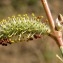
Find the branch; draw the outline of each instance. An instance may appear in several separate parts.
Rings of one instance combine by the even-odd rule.
[[[54,21],[51,14],[49,7],[46,0],[41,0],[42,3],[44,8],[49,21],[50,26],[52,31],[54,31],[55,28]]]
[[[48,5],[47,0],[41,0],[42,3],[44,8],[49,21],[49,24],[52,31],[50,35],[51,37],[55,39],[57,43],[60,47],[60,49],[63,55],[63,45],[62,34],[61,30],[58,30],[58,32],[55,28],[55,26],[53,18]]]

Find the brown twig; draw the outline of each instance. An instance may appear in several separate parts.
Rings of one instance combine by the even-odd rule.
[[[45,10],[46,14],[48,18],[49,24],[52,31],[50,34],[51,37],[54,38],[60,47],[62,46],[63,48],[63,42],[62,37],[62,33],[59,29],[59,31],[55,30],[55,26],[53,18],[48,5],[47,0],[41,0],[42,3]],[[62,48],[62,50],[63,50],[63,49]]]
[[[53,18],[50,11],[49,7],[46,0],[41,0],[41,1],[43,5],[47,16],[49,21],[50,26],[52,30],[53,31],[55,27]]]

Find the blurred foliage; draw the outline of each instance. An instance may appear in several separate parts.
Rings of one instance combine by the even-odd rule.
[[[33,6],[37,4],[37,0],[28,0],[28,2],[27,2],[29,6]]]
[[[32,6],[33,6],[37,4],[37,0],[22,0],[24,1],[17,0],[19,1],[15,0],[12,0],[12,4],[15,9],[19,9],[17,8],[20,7],[24,5],[27,6],[25,5]],[[16,5],[16,3],[17,3],[17,4]]]

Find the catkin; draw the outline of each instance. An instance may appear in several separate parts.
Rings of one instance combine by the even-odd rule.
[[[33,38],[35,34],[40,34],[38,35],[46,34],[50,33],[50,29],[49,26],[44,23],[41,22],[41,19],[37,18],[33,13],[32,16],[33,17],[28,17],[28,15],[27,14],[23,15],[22,16],[20,15],[16,16],[8,17],[8,19],[3,19],[0,23],[0,38],[1,42],[2,40],[6,41],[3,39],[7,39],[11,42],[17,42],[17,40],[22,41],[22,40],[26,40],[32,37]]]

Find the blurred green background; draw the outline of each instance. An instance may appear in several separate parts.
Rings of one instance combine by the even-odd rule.
[[[42,37],[41,39],[37,39],[35,40],[34,38],[34,41],[24,42],[19,43],[19,42],[11,45],[5,46],[1,46],[0,44],[0,63],[62,63],[56,56],[57,53],[60,57],[61,55],[60,51],[55,41],[51,38],[47,36],[42,36]],[[1,19],[6,18],[13,15],[22,14],[27,14],[31,15],[31,13],[35,13],[36,17],[37,16],[43,15],[46,19],[46,15],[41,2],[40,0],[0,0],[0,20],[3,20]],[[49,6],[51,10],[54,20],[55,19],[59,13],[63,14],[63,8],[62,3],[63,5],[63,0],[48,0]]]

